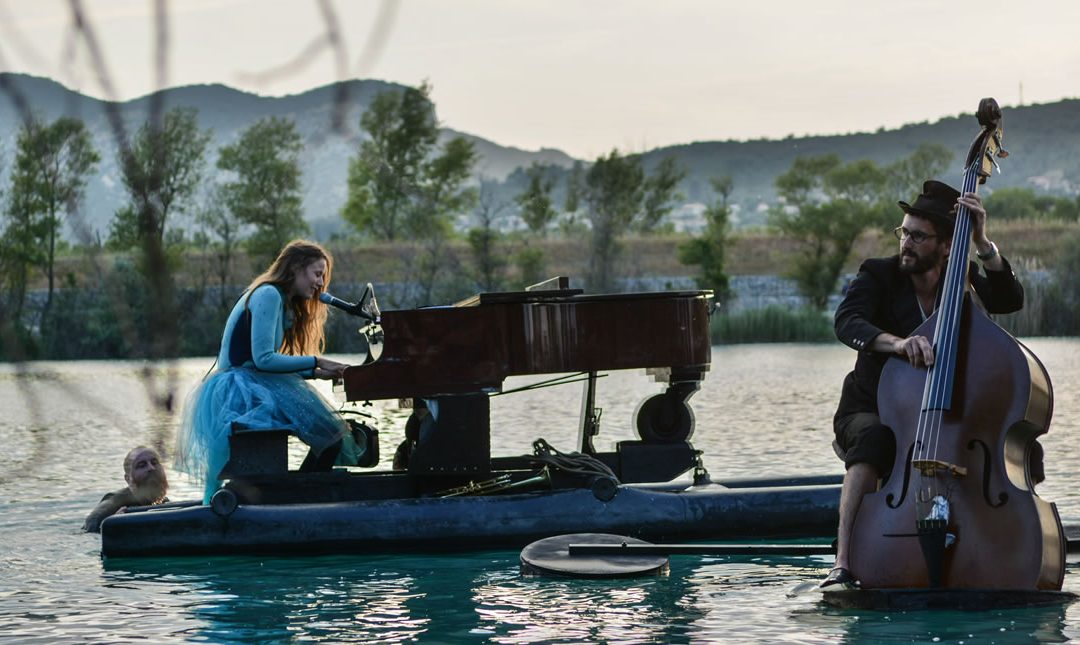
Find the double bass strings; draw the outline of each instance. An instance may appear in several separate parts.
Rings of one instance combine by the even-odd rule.
[[[942,297],[942,305],[935,328],[934,339],[935,363],[928,369],[916,435],[916,448],[911,459],[937,461],[942,431],[944,410],[950,407],[955,371],[959,324],[967,275],[966,267],[970,245],[971,223],[968,208],[960,204],[954,226],[953,243],[946,272],[945,291]],[[936,465],[930,471],[934,475],[919,488],[924,492],[917,497],[920,501],[931,502],[941,494],[937,489]],[[976,192],[980,162],[977,158],[965,172],[962,193]],[[920,469],[919,476],[924,481],[926,471]]]

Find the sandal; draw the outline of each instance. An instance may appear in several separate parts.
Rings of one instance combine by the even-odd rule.
[[[854,577],[848,569],[842,567],[838,567],[831,570],[826,578],[818,586],[822,589],[837,585],[841,585],[845,589],[858,588],[860,585],[859,581]]]

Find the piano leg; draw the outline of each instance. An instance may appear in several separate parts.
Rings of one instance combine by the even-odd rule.
[[[597,372],[591,370],[583,384],[582,406],[579,423],[579,437],[578,444],[582,454],[592,455],[596,453],[593,444],[593,437],[599,434],[599,423],[601,411],[596,409],[595,402]]]

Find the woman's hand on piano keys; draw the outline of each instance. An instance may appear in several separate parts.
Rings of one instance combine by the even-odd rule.
[[[314,369],[314,377],[321,379],[332,379],[341,378],[344,370],[349,365],[330,360],[324,357],[317,357],[316,367]]]

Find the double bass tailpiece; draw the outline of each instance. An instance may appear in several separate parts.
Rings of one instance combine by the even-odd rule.
[[[966,467],[953,464],[941,460],[929,459],[918,459],[911,462],[913,468],[917,469],[922,475],[927,477],[934,476],[940,473],[947,473],[957,477],[963,477],[967,475],[968,470]]]

